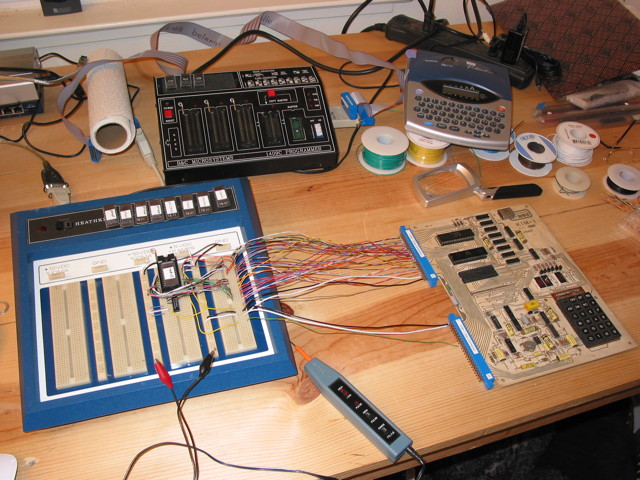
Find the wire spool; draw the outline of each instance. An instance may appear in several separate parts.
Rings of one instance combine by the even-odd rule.
[[[510,153],[508,149],[503,151],[501,150],[491,150],[475,149],[471,149],[474,154],[479,158],[484,160],[493,161],[502,161],[508,159]],[[512,128],[510,136],[510,144],[513,144],[516,137],[515,132]]]
[[[525,133],[517,136],[515,142],[515,148],[509,155],[509,161],[513,168],[526,175],[534,177],[542,177],[548,174],[552,168],[552,162],[556,159],[557,151],[555,146],[552,141],[543,136],[533,133]]]
[[[391,127],[383,126],[374,126],[365,131],[361,137],[362,147],[358,152],[357,156],[360,163],[367,170],[378,175],[391,175],[402,171],[406,163],[406,152],[409,146],[409,141],[403,132]]]
[[[407,135],[409,142],[406,159],[411,163],[417,166],[425,168],[435,168],[443,165],[448,159],[448,155],[445,149],[451,144],[408,132]]]
[[[553,186],[554,190],[561,196],[568,199],[579,199],[584,197],[591,185],[590,177],[583,171],[575,167],[570,167],[566,166],[561,168],[556,172],[555,179]]]
[[[567,165],[579,167],[587,165],[591,163],[594,149],[600,144],[600,138],[596,131],[585,125],[577,122],[563,122],[558,125],[556,129],[556,134],[554,138],[554,144],[557,150],[557,160]]]
[[[640,197],[640,171],[630,165],[622,164],[615,164],[610,166],[607,172],[607,177],[604,178],[605,187],[612,193],[620,197],[628,199],[634,199]]]

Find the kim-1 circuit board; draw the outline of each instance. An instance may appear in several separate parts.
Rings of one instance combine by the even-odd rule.
[[[406,229],[422,250],[458,310],[463,321],[498,385],[506,385],[615,354],[635,347],[636,343],[557,240],[530,206],[521,205],[469,216],[413,225]]]

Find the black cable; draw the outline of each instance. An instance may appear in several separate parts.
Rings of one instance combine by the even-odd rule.
[[[426,8],[424,3],[422,0],[418,0],[418,2],[422,10],[424,15],[428,15],[433,14],[434,16],[435,4],[435,0],[430,0],[428,8]]]
[[[267,471],[281,473],[299,473],[315,477],[321,480],[339,480],[332,477],[324,476],[300,470],[278,468],[260,467],[253,467],[233,464],[221,461],[206,451],[196,446],[193,433],[187,421],[183,411],[184,406],[191,393],[210,372],[213,365],[214,355],[211,351],[204,358],[199,367],[198,377],[189,385],[180,398],[177,397],[170,381],[168,386],[174,398],[177,408],[177,415],[181,430],[186,443],[170,442],[163,442],[152,445],[138,452],[129,465],[123,479],[128,479],[133,469],[139,460],[148,452],[163,446],[178,446],[187,448],[192,462],[194,474],[193,476],[194,480],[199,479],[199,467],[198,453],[201,453],[217,463],[224,466],[246,470],[259,471]]]
[[[195,448],[195,440],[192,432],[187,422],[182,410],[182,406],[180,405],[180,401],[177,397],[174,389],[170,389],[177,407],[177,415],[180,428],[186,443],[188,445]],[[190,449],[189,450],[189,454],[193,469],[193,478],[196,479],[199,477],[199,463],[197,455],[197,451]]]
[[[341,33],[344,34],[348,33],[348,30],[351,25],[355,19],[362,11],[367,6],[373,1],[371,0],[366,0],[360,4],[356,9],[349,17],[345,23],[344,25]]]
[[[223,466],[252,471],[257,471],[281,473],[303,474],[322,480],[340,480],[335,477],[328,476],[317,474],[302,470],[267,467],[257,467],[234,464],[220,460],[208,452],[198,447],[193,447],[187,444],[176,442],[161,442],[145,448],[145,449],[138,453],[130,465],[124,477],[125,480],[129,477],[132,469],[143,455],[157,448],[168,446],[174,446],[196,450],[206,456],[213,461]]]
[[[471,21],[468,10],[467,4],[469,0],[463,0],[463,10],[467,26],[477,40],[481,41],[483,36],[483,28],[481,16],[477,4],[477,0],[470,0],[472,7],[477,27],[477,33],[475,33],[473,28],[471,25]],[[491,18],[493,29],[493,37],[497,37],[497,24],[494,12],[491,6],[486,0],[479,0],[481,2],[488,12]]]
[[[620,143],[634,126],[636,125],[638,121],[634,119],[630,123],[620,137],[616,140],[614,144],[610,146],[601,140],[601,144],[608,149],[613,150],[617,150],[623,148],[618,146]]]
[[[338,74],[342,82],[351,87],[361,89],[378,89],[382,86],[363,86],[354,84],[346,81],[342,75],[347,72],[357,72],[358,75],[363,75],[377,72],[383,68],[381,67],[375,67],[365,70],[352,71],[343,69],[352,62],[346,61],[340,68]],[[386,60],[388,63],[392,63],[403,55],[409,50],[417,46],[429,38],[437,33],[437,30],[433,30],[426,33],[411,43],[406,45],[388,59]],[[400,86],[398,85],[387,85],[383,84],[384,88],[390,88]],[[379,95],[379,91],[375,96]],[[374,102],[372,99],[370,103]],[[388,82],[387,78],[386,82]]]
[[[209,352],[202,361],[199,368],[199,373],[197,379],[189,385],[189,386],[184,392],[180,399],[176,401],[178,418],[185,441],[193,447],[189,452],[192,462],[194,470],[194,480],[199,479],[199,469],[198,450],[195,444],[195,439],[193,434],[184,415],[183,410],[184,405],[188,397],[191,393],[210,372],[213,364],[213,353]]]
[[[359,5],[356,9],[350,16],[345,23],[341,32],[343,34],[347,34],[349,28],[355,19],[373,0],[366,0]],[[417,0],[422,10],[425,17],[425,19],[428,15],[433,14],[435,4],[435,0],[430,0],[430,3],[428,9],[427,8],[422,0]],[[361,32],[376,30],[384,31],[384,24],[376,24],[376,27],[368,27]]]
[[[27,134],[32,125],[39,126],[48,126],[60,123],[63,119],[57,119],[46,122],[38,122],[34,120],[36,114],[34,113],[30,120],[26,121],[22,126],[22,131],[20,139],[17,141],[23,140],[29,147],[38,152],[41,153],[59,158],[73,158],[78,156],[85,150],[86,146],[84,143],[77,152],[69,154],[61,154],[47,151],[35,146],[28,138]],[[77,103],[73,107],[69,113],[65,115],[65,119],[74,113],[79,109],[86,99],[86,96],[80,99],[77,99]],[[82,92],[83,96],[84,92]]]
[[[323,64],[315,60],[294,47],[290,45],[283,40],[270,33],[260,30],[248,30],[241,33],[230,42],[217,54],[209,60],[195,69],[192,73],[201,73],[219,60],[225,55],[242,40],[247,37],[252,35],[263,37],[274,42],[290,51],[310,64],[315,66],[320,69],[336,74],[340,73],[340,69]],[[369,69],[357,71],[349,71],[343,72],[343,74],[356,75],[365,75],[381,69],[383,67],[374,67]]]
[[[349,154],[351,150],[357,134],[361,127],[359,122],[354,128],[348,144],[346,152],[343,155],[336,163],[334,166],[330,167],[316,169],[302,170],[295,170],[294,173],[307,174],[314,174],[325,173],[337,169],[343,162]]]
[[[50,52],[40,56],[39,59],[41,62],[48,59],[53,57],[61,59],[66,62],[73,65],[77,65],[77,62],[70,59],[58,53],[54,52]]]
[[[419,455],[415,449],[411,447],[407,448],[407,453],[411,456],[418,461],[421,466],[421,467],[416,477],[416,480],[422,480],[426,472],[427,465],[423,458]]]
[[[354,83],[349,81],[343,77],[343,72],[347,72],[350,70],[344,70],[346,66],[352,63],[351,61],[346,61],[340,68],[339,79],[340,77],[341,82],[350,87],[355,88],[362,90],[372,89],[376,89],[380,88],[380,85],[358,85]],[[386,85],[385,88],[394,88],[400,86],[397,84],[390,85]],[[391,61],[395,61],[394,57]]]
[[[387,23],[377,23],[373,25],[371,25],[361,30],[361,33],[365,33],[373,31],[376,31],[385,32],[386,27]]]
[[[472,7],[475,18],[477,29],[477,33],[475,33],[472,27],[467,5],[469,4],[469,0],[463,0],[463,11],[465,19],[467,26],[473,35],[477,39],[481,39],[483,31],[482,27],[482,23],[476,1],[475,0],[471,0]]]
[[[61,119],[43,123],[36,122],[35,118],[43,103],[43,94],[42,85],[35,84],[36,90],[39,97],[33,112],[28,120],[22,124],[20,137],[13,139],[0,135],[0,139],[4,140],[8,142],[17,143],[24,140],[27,145],[34,150],[48,155],[69,158],[79,155],[83,149],[76,153],[71,155],[57,155],[34,146],[27,138],[27,133],[32,125],[49,125],[60,122]],[[54,81],[62,78],[60,75],[50,70],[39,68],[0,67],[0,71],[9,72],[17,72],[37,74],[36,79],[50,81]],[[80,85],[74,93],[74,97],[78,102],[70,114],[74,112],[86,98],[83,90]]]

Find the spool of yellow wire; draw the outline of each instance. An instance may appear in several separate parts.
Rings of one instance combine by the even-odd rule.
[[[409,142],[406,159],[411,163],[422,168],[433,168],[438,167],[446,163],[448,156],[446,150],[450,144],[436,140],[409,132],[407,134]]]

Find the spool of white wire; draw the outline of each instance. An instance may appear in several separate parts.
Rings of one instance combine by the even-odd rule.
[[[567,199],[579,199],[584,197],[591,185],[590,177],[584,171],[574,167],[562,167],[556,172],[555,179],[553,186],[556,193]]]
[[[553,140],[557,150],[557,160],[567,165],[578,167],[585,166],[592,162],[593,151],[600,143],[600,138],[596,131],[583,124],[576,122],[561,122],[556,129],[556,134]]]
[[[610,166],[604,179],[604,184],[607,189],[614,194],[620,197],[628,199],[634,199],[640,197],[640,171],[632,166],[624,164],[615,164]]]

